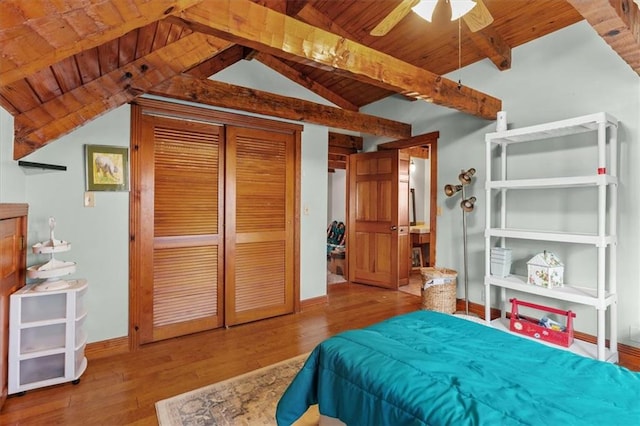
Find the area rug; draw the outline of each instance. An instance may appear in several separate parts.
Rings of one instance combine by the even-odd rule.
[[[156,409],[159,426],[165,426],[248,425],[275,425],[275,412],[278,401],[295,375],[301,368],[309,354],[305,354],[236,377],[157,402]],[[315,413],[311,410],[296,424],[305,425],[317,424],[319,417],[316,408]]]

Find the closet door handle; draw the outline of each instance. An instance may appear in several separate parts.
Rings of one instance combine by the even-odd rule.
[[[394,225],[390,227],[391,231],[396,231],[398,229],[397,226]]]

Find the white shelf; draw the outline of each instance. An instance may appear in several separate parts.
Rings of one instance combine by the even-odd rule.
[[[604,174],[599,175],[593,175],[569,177],[530,179],[502,180],[496,180],[487,182],[488,189],[543,189],[562,188],[585,187],[604,186],[619,183],[616,177]]]
[[[9,361],[8,370],[8,393],[12,394],[46,386],[77,380],[86,368],[87,363],[84,353],[87,340],[85,325],[86,312],[83,300],[88,286],[86,280],[70,280],[66,288],[47,291],[42,291],[37,284],[25,287],[10,295]]]
[[[526,142],[572,135],[597,130],[600,124],[617,127],[617,119],[604,112],[553,122],[500,132],[488,133],[485,138],[487,142],[504,144]]]
[[[521,292],[538,295],[559,300],[591,306],[597,309],[604,309],[617,301],[617,296],[606,291],[603,298],[599,298],[595,289],[590,288],[567,285],[557,288],[546,288],[526,283],[526,277],[514,275],[506,277],[500,277],[489,275],[485,277],[485,284],[493,285]]]
[[[577,339],[574,339],[574,343],[569,347],[565,347],[524,335],[512,332],[509,328],[509,319],[505,318],[499,318],[490,322],[489,325],[501,331],[506,332],[521,338],[530,340],[555,348],[568,351],[589,358],[598,358],[597,353],[597,345]],[[619,361],[618,356],[618,352],[613,352],[606,348],[603,361],[615,363]]]
[[[500,237],[520,239],[560,242],[594,245],[600,247],[604,247],[615,243],[617,239],[613,236],[605,236],[601,237],[593,234],[583,234],[559,232],[550,232],[526,230],[509,228],[490,228],[485,231],[485,236],[490,237]]]
[[[597,344],[593,345],[577,340],[569,350],[605,361],[617,362],[617,302],[615,265],[617,240],[616,235],[617,195],[617,120],[606,113],[600,112],[594,114],[501,132],[489,133],[485,136],[486,148],[486,214],[485,245],[485,317],[489,318],[492,300],[491,295],[492,286],[501,288],[500,296],[501,310],[507,310],[507,290],[537,295],[556,300],[593,307],[597,314]],[[550,289],[529,284],[525,277],[515,276],[501,277],[490,275],[491,260],[490,253],[499,238],[501,247],[518,247],[518,239],[588,245],[597,251],[597,271],[594,275],[592,288],[565,285],[564,287]],[[596,187],[593,196],[597,197],[597,210],[591,213],[597,220],[597,233],[579,233],[556,231],[507,228],[508,207],[507,197],[512,189],[535,189],[544,190],[560,188],[577,188]],[[529,142],[580,134],[596,131],[597,155],[593,165],[594,175],[524,179],[507,179],[507,144]],[[501,207],[493,211],[491,204],[496,190],[500,191]],[[496,144],[500,153],[500,162],[494,161],[492,149]],[[594,144],[594,137],[583,137],[584,144]],[[493,323],[506,331],[508,327],[501,320]],[[608,326],[610,346],[606,347],[606,336],[607,322]],[[499,173],[492,173],[493,162],[498,164]],[[499,219],[499,226],[493,228],[489,225],[495,223],[493,217]],[[562,151],[554,152],[552,155],[562,155]],[[497,180],[491,180],[496,175],[501,177]],[[605,316],[608,310],[609,320]],[[505,318],[504,311],[500,317]]]

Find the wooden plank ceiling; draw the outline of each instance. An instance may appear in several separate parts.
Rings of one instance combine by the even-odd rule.
[[[368,34],[402,0],[120,0],[3,0],[0,18],[0,105],[15,117],[14,159],[19,159],[93,119],[144,94],[149,93],[313,123],[356,132],[405,139],[411,136],[411,125],[360,113],[359,108],[394,94],[408,101],[421,99],[491,120],[501,107],[501,100],[440,76],[464,66],[489,58],[499,72],[511,67],[511,49],[585,18],[636,72],[640,72],[639,14],[637,5],[630,0],[483,0],[494,19],[491,25],[474,33],[464,24],[448,20],[449,7],[441,0],[431,24],[411,12],[383,37]],[[333,107],[206,80],[240,60],[256,60],[331,102]],[[332,135],[332,166],[344,164],[344,156],[361,144],[361,139]]]

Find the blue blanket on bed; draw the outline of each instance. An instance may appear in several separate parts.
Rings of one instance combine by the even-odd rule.
[[[279,425],[289,425],[304,413],[310,405],[319,404],[320,414],[340,419],[348,425],[584,425],[640,425],[640,374],[615,365],[584,357],[519,337],[467,320],[431,311],[417,311],[387,320],[364,329],[348,331],[328,339],[315,348],[278,403],[276,418]]]

